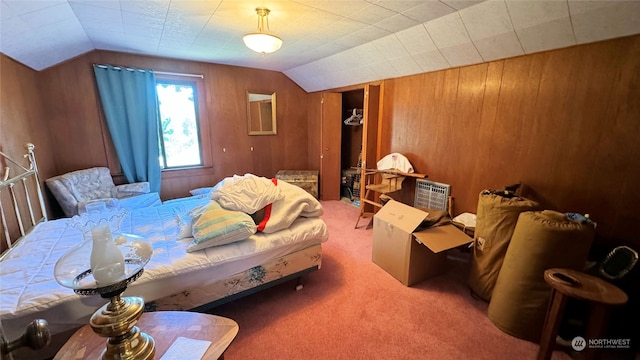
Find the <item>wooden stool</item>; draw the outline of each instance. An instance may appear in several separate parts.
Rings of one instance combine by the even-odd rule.
[[[612,305],[624,305],[628,299],[627,295],[619,288],[597,277],[578,271],[567,269],[554,268],[544,271],[544,279],[552,288],[551,297],[540,341],[540,347],[537,358],[539,360],[549,360],[555,345],[558,331],[568,297],[589,302],[590,312],[585,338],[584,359],[594,359],[596,355],[595,349],[588,347],[588,340],[600,338],[604,335],[608,321],[609,313]],[[562,275],[569,277],[569,281],[563,280]]]

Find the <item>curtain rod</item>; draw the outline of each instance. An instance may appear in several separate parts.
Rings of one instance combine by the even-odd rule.
[[[155,74],[166,75],[178,76],[191,77],[197,77],[203,79],[204,79],[204,75],[202,74],[196,74],[178,73],[170,72],[154,71]]]
[[[179,76],[188,77],[195,77],[199,78],[204,79],[204,75],[202,74],[197,74],[179,73],[171,72],[155,71],[151,70],[153,73],[163,75]],[[126,68],[123,69],[132,71],[137,70],[143,72],[147,70],[142,69]],[[93,64],[96,66],[107,69],[107,65],[97,64]],[[123,67],[115,66],[112,67],[119,70],[123,68]]]

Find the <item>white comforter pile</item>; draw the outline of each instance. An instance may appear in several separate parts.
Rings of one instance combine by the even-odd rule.
[[[273,233],[289,227],[298,217],[317,217],[323,214],[322,206],[313,196],[301,188],[283,181],[261,177],[250,174],[242,176],[235,176],[224,179],[211,193],[211,198],[219,202],[221,206],[230,210],[242,211],[248,214],[252,214],[265,208],[265,216],[258,226],[258,231],[266,233]]]

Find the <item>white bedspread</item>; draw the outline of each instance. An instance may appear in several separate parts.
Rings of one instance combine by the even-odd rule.
[[[174,208],[185,211],[209,201],[209,199],[197,198],[168,205],[133,210],[122,220],[121,232],[139,235],[151,242],[153,249],[152,258],[145,268],[144,274],[127,289],[125,295],[141,296],[148,302],[197,285],[211,283],[246,270],[264,262],[327,240],[328,236],[326,225],[320,218],[297,218],[289,228],[273,234],[258,234],[246,240],[191,253],[185,251],[192,238],[177,240],[179,228]],[[10,339],[19,335],[30,321],[36,318],[46,319],[53,334],[87,323],[89,316],[107,301],[97,296],[81,296],[58,284],[52,274],[57,259],[81,241],[82,237],[79,231],[67,226],[68,218],[39,224],[19,245],[11,250],[0,264],[0,314],[5,332]]]

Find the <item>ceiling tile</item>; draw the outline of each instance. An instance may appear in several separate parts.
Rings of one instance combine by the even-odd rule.
[[[367,24],[372,25],[396,14],[396,13],[383,7],[372,4],[348,16],[351,19]]]
[[[375,40],[390,34],[390,32],[375,26],[367,26],[352,32],[350,35],[358,38],[366,42]]]
[[[404,15],[413,19],[421,23],[424,23],[431,20],[450,14],[456,11],[455,9],[439,1],[421,1],[418,5],[410,9],[403,12]]]
[[[91,1],[83,0],[67,0],[73,9],[79,6],[86,6],[99,7],[103,9],[111,9],[121,11],[120,1],[108,0],[89,0]]]
[[[213,30],[223,29],[227,31],[235,33],[239,33],[243,35],[252,32],[256,31],[257,29],[253,23],[249,27],[243,22],[235,21],[231,18],[221,15],[216,12],[209,20],[202,31],[206,31],[208,29],[215,29]]]
[[[401,13],[410,9],[412,9],[426,2],[425,1],[413,0],[379,0],[374,2],[377,5],[393,11]],[[429,2],[435,2],[433,1],[426,1]]]
[[[488,1],[459,11],[460,16],[472,40],[476,40],[485,38],[489,38],[509,32],[513,32],[513,28],[506,5],[503,1]]]
[[[183,14],[179,16],[174,14],[168,17],[164,24],[163,31],[164,34],[175,32],[186,34],[191,34],[196,35],[200,33],[206,25],[210,18],[210,15],[189,15]]]
[[[439,0],[443,3],[451,7],[456,10],[461,10],[465,8],[473,6],[484,1],[485,0]]]
[[[49,61],[53,59],[56,61],[63,61],[89,51],[93,50],[93,45],[88,39],[80,27],[77,21],[64,21],[42,27],[43,32],[35,31],[30,31],[21,35],[18,41],[28,41],[34,46],[28,49],[20,48],[16,48],[15,54],[22,57],[27,58],[36,70],[40,70],[46,67]],[[8,56],[13,52],[7,51]]]
[[[409,56],[409,54],[397,37],[393,34],[384,37],[377,40],[373,41],[373,43],[378,50],[383,56],[387,60],[403,57]]]
[[[379,62],[384,60],[383,56],[378,49],[373,43],[366,43],[368,44],[361,45],[353,49],[354,51],[354,55],[360,59],[362,64],[369,64]]]
[[[13,17],[18,16],[18,12],[9,7],[3,0],[1,3],[0,1],[0,20],[5,20]]]
[[[352,49],[350,49],[335,55],[335,61],[340,64],[340,68],[351,69],[362,65],[360,58],[356,56],[356,52]]]
[[[532,27],[560,19],[564,19],[569,17],[569,9],[566,1],[559,1],[555,0],[549,1],[537,0],[539,1],[507,1],[506,3],[513,27],[517,30],[520,29]]]
[[[438,49],[423,25],[418,25],[399,32],[395,34],[409,54],[418,54]]]
[[[147,53],[155,53],[157,50],[160,40],[160,39],[144,37],[134,36],[128,36],[126,42],[121,43],[123,48],[127,49],[130,51],[136,50],[137,51],[143,51]],[[120,46],[120,44],[117,45]]]
[[[1,41],[5,42],[24,33],[29,32],[33,28],[19,16],[16,16],[11,18],[5,19],[0,23],[0,27],[2,34]]]
[[[144,0],[128,1],[120,1],[121,10],[127,12],[131,12],[143,15],[149,17],[161,18],[165,17],[168,11],[171,0]]]
[[[515,29],[525,53],[529,54],[537,52],[560,48],[575,45],[576,41],[574,37],[573,30],[568,17],[525,28]]]
[[[125,23],[123,26],[125,35],[130,36],[148,37],[151,38],[160,39],[162,36],[162,30],[155,27],[147,26],[143,24]]]
[[[439,50],[435,50],[417,54],[412,56],[414,60],[421,68],[425,72],[434,71],[444,69],[451,67],[447,61]]]
[[[329,83],[336,84],[336,87],[346,86],[350,84],[358,83],[359,80],[354,79],[353,69],[349,69],[352,71],[348,71],[342,68],[342,70],[334,72],[326,76],[326,81]]]
[[[411,56],[407,55],[407,56],[391,60],[390,62],[397,72],[403,76],[415,74],[423,72],[422,69]]]
[[[103,31],[99,30],[91,30],[87,32],[87,33],[95,47],[103,50],[106,43],[113,44],[108,46],[112,47],[119,42],[125,41],[126,38],[124,34],[124,31],[120,32],[114,31]],[[101,44],[100,48],[97,44]]]
[[[347,0],[349,1],[341,0],[319,1],[312,1],[305,2],[300,2],[305,4],[314,8],[318,9],[334,14],[346,17],[350,17],[354,13],[361,11],[371,5],[369,2],[362,0]]]
[[[452,46],[446,47],[439,47],[440,51],[447,61],[452,67],[456,67],[480,63],[484,60],[482,58],[473,44],[469,42],[469,43],[460,44]]]
[[[476,48],[484,61],[491,61],[503,58],[507,58],[516,56],[523,55],[524,51],[515,32],[507,32],[505,33],[496,35],[491,37],[474,40]]]
[[[374,24],[377,27],[385,30],[391,32],[396,32],[418,24],[417,21],[406,16],[401,14],[396,14],[398,15],[391,16],[385,19]]]
[[[179,42],[184,43],[189,45],[193,43],[196,39],[197,35],[191,33],[171,32],[163,32],[161,38],[161,40],[163,40],[171,42]]]
[[[351,21],[341,16],[323,11],[313,10],[306,10],[302,15],[287,20],[269,21],[271,30],[276,33],[308,33],[310,28],[315,33],[321,32],[326,33],[328,29],[332,29],[329,33],[333,33],[334,29],[338,34],[346,34],[360,28],[361,24],[355,24]],[[253,29],[256,29],[257,21],[252,22]]]
[[[222,0],[195,1],[185,0],[180,1],[171,1],[169,7],[168,12],[168,16],[178,13],[185,15],[203,15],[207,14],[209,15],[213,14],[220,4]]]
[[[60,4],[54,6],[20,15],[21,18],[26,22],[30,24],[30,27],[41,27],[64,21],[71,21],[79,25],[79,23],[75,15],[68,4]]]
[[[109,22],[92,22],[88,24],[82,24],[84,30],[88,37],[92,40],[103,38],[105,36],[112,36],[117,35],[121,38],[123,38],[125,34],[124,27],[121,23],[116,24]]]
[[[122,14],[120,9],[100,7],[98,6],[93,6],[93,2],[88,5],[84,3],[72,2],[74,3],[70,3],[73,11],[76,16],[82,24],[90,24],[93,22],[105,22],[122,23]]]
[[[458,13],[452,13],[452,14],[433,20],[425,24],[427,30],[437,47],[442,48],[464,44],[470,44],[471,40],[467,31]]]
[[[66,0],[45,0],[37,1],[15,0],[2,0],[3,3],[8,7],[14,11],[14,15],[21,15],[31,13],[31,12],[43,10],[53,6],[69,4]]]
[[[129,24],[137,26],[142,26],[162,30],[164,26],[164,17],[156,17],[145,14],[136,13],[132,12],[122,11],[122,18],[125,25]]]
[[[222,43],[226,43],[231,37],[231,33],[223,32],[218,32],[214,30],[207,31],[202,31],[194,40],[194,44],[206,44],[215,43],[219,44]]]
[[[390,62],[386,61],[381,62],[373,63],[369,65],[373,71],[377,74],[379,79],[385,79],[394,78],[400,76],[400,74]]]
[[[577,42],[579,44],[634,34],[640,32],[640,1],[582,1],[570,0],[569,4],[571,17]]]

